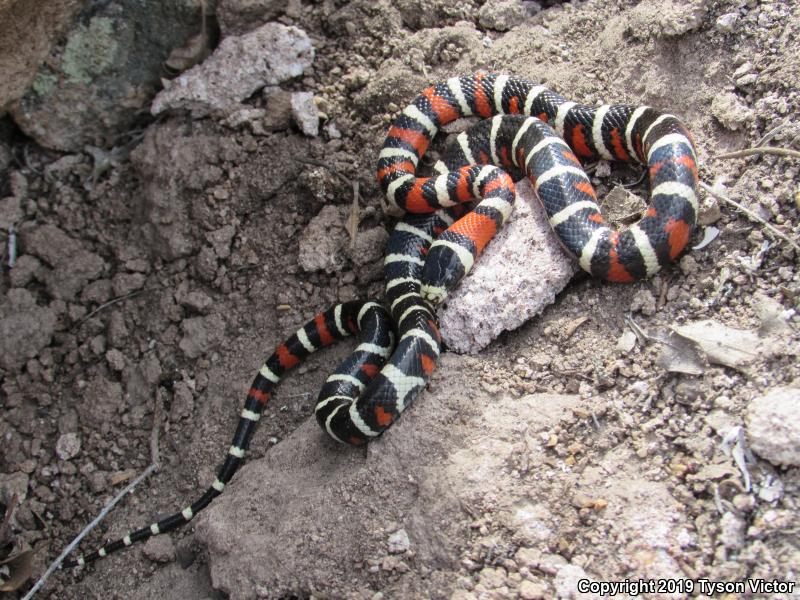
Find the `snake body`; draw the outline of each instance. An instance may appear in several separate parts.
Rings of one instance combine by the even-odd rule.
[[[627,282],[653,275],[664,265],[677,258],[686,247],[695,226],[698,207],[696,154],[689,132],[677,117],[646,106],[618,105],[587,106],[572,102],[541,86],[511,75],[477,74],[449,79],[426,89],[395,119],[379,156],[378,180],[389,201],[400,208],[414,212],[432,211],[482,197],[483,201],[436,242],[429,253],[426,295],[431,301],[441,301],[453,284],[471,268],[477,256],[511,212],[512,187],[504,180],[495,184],[486,196],[476,188],[487,181],[503,179],[492,168],[475,166],[490,164],[516,168],[530,177],[554,229],[566,248],[577,258],[581,267],[596,277],[614,282]],[[640,163],[648,168],[651,191],[650,206],[640,220],[621,232],[608,227],[596,203],[596,194],[579,161],[601,159]],[[431,177],[416,177],[417,165],[437,131],[445,124],[467,116],[494,117],[459,137],[461,165],[454,161],[442,168],[447,172]],[[550,126],[545,128],[533,121],[508,115],[529,115]],[[443,287],[430,280],[445,279]]]
[[[393,122],[378,158],[378,180],[389,201],[408,213],[392,231],[385,260],[386,298],[390,311],[373,302],[350,302],[335,305],[307,322],[268,358],[251,384],[230,448],[214,482],[200,498],[182,510],[105,545],[87,556],[64,562],[65,568],[86,564],[132,544],[172,530],[188,522],[221,493],[241,464],[258,420],[282,377],[311,353],[349,335],[359,334],[357,349],[328,377],[315,406],[316,420],[333,439],[358,446],[382,434],[425,388],[442,349],[433,307],[458,283],[511,213],[516,189],[509,171],[530,177],[556,234],[585,270],[602,279],[622,282],[649,276],[684,251],[695,225],[697,210],[697,172],[695,152],[688,130],[676,117],[648,107],[622,105],[582,106],[521,78],[505,75],[477,74],[448,80],[425,89]],[[634,161],[648,166],[652,201],[641,221],[620,232],[611,229],[601,216],[592,186],[580,166],[580,159]],[[417,178],[416,169],[430,142],[443,125],[467,115],[486,118],[461,136],[437,166],[440,175]],[[463,203],[480,200],[475,209],[464,214]]]

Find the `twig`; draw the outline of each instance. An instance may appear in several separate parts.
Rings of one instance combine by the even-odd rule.
[[[150,439],[151,464],[127,486],[112,499],[101,511],[96,518],[85,527],[50,566],[22,600],[30,600],[52,574],[90,531],[95,528],[116,505],[142,481],[152,473],[160,468],[160,457],[158,443],[162,413],[162,405],[156,393],[154,409],[154,421]]]
[[[756,147],[720,154],[713,157],[725,159],[730,158],[737,158],[761,154],[770,154],[789,157],[800,158],[800,151],[791,149],[771,146],[766,146],[762,147]]]
[[[99,312],[110,306],[148,291],[152,291],[149,289],[143,289],[134,291],[122,296],[113,299],[101,305],[84,317],[77,323],[76,327],[82,324]]]
[[[81,531],[76,537],[62,552],[59,556],[49,567],[27,594],[23,598],[23,600],[30,600],[39,589],[43,586],[46,581],[60,566],[63,561],[74,549],[90,531],[96,527],[100,522],[124,496],[133,490],[139,483],[156,470],[156,464],[151,464],[135,479],[106,505],[94,520]]]
[[[645,332],[643,328],[639,326],[637,322],[633,319],[632,315],[629,314],[624,317],[624,321],[632,331],[643,346],[650,342],[658,342],[659,340]]]
[[[153,425],[150,438],[151,464],[160,470],[160,454],[158,440],[159,442],[160,427],[162,418],[163,406],[158,393],[155,394]]]
[[[353,191],[353,197],[348,217],[346,223],[346,228],[350,237],[350,248],[354,249],[357,237],[359,225],[361,220],[359,212],[359,182],[355,179],[352,183]]]
[[[760,147],[765,145],[775,137],[779,133],[784,129],[789,128],[793,125],[786,119],[781,123],[770,130],[766,133],[756,142],[755,147]]]
[[[751,219],[761,224],[774,235],[780,239],[790,244],[796,251],[800,252],[800,244],[759,216],[752,211],[735,201],[720,193],[713,190],[711,186],[701,181],[700,186],[708,193],[714,197],[730,204],[745,214]]]
[[[9,268],[13,268],[15,264],[17,255],[17,242],[16,233],[13,225],[11,225],[8,230],[8,259],[7,264]]]

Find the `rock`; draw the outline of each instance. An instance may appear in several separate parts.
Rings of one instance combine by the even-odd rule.
[[[236,233],[236,228],[232,225],[226,225],[218,229],[208,233],[206,236],[207,241],[212,245],[216,255],[219,259],[226,259],[230,256],[231,250],[231,245]]]
[[[485,347],[503,331],[515,329],[544,310],[567,284],[577,270],[576,264],[564,251],[548,224],[546,214],[536,198],[528,180],[517,183],[517,198],[514,211],[503,229],[490,243],[469,276],[451,293],[444,307],[439,313],[442,336],[448,347],[458,352],[476,353]]]
[[[215,279],[218,263],[217,258],[212,248],[206,246],[202,248],[196,257],[194,262],[197,275],[202,280],[210,283]]]
[[[578,582],[582,580],[588,580],[587,574],[580,566],[572,564],[568,564],[560,567],[556,573],[553,582],[556,592],[557,597],[565,599],[579,598],[584,599],[597,597],[597,595],[581,593],[578,592]]]
[[[746,417],[748,439],[754,452],[775,465],[800,466],[800,387],[779,387],[771,390],[765,394],[752,400],[748,405]]]
[[[648,289],[640,290],[633,296],[629,310],[633,313],[637,312],[641,312],[643,315],[650,316],[654,315],[656,311],[656,299],[652,292]]]
[[[310,40],[305,32],[295,27],[289,27],[276,23],[268,23],[257,29],[238,37],[225,38],[209,59],[172,80],[154,99],[151,109],[154,116],[168,109],[189,109],[195,117],[205,116],[214,111],[229,111],[265,85],[276,85],[284,81],[301,75],[313,60],[314,50]]]
[[[112,282],[108,279],[98,279],[84,287],[80,297],[83,302],[92,302],[99,304],[106,302],[112,298]]]
[[[103,424],[117,417],[119,411],[125,404],[121,385],[117,381],[112,381],[101,376],[95,376],[82,389],[84,401],[78,404],[77,410],[81,420],[81,424],[92,429],[99,430]]]
[[[264,96],[267,103],[266,114],[263,125],[269,131],[281,131],[290,127],[292,116],[292,102],[293,94],[276,87],[266,87],[264,90]]]
[[[719,541],[727,548],[733,550],[737,550],[743,547],[745,540],[746,523],[732,512],[727,512],[720,518],[720,528]]]
[[[79,454],[81,447],[81,440],[77,433],[65,433],[60,436],[56,442],[55,451],[60,460],[69,460],[75,457]]]
[[[680,259],[679,264],[681,271],[683,275],[688,276],[693,274],[697,272],[699,267],[695,258],[690,254],[686,254]]]
[[[382,265],[382,260],[385,254],[389,238],[389,235],[385,229],[381,227],[374,227],[367,230],[358,232],[354,244],[348,247],[348,252],[353,264],[359,267],[378,262]]]
[[[499,567],[484,567],[479,574],[479,580],[475,588],[475,590],[480,597],[503,597],[503,591],[508,592],[508,574],[505,568]]]
[[[794,313],[793,309],[786,309],[780,302],[762,293],[758,292],[750,298],[750,303],[760,322],[759,333],[762,335],[781,335],[791,331],[791,327],[789,321]]]
[[[8,291],[4,301],[0,301],[0,367],[9,370],[16,370],[25,364],[27,360],[38,355],[41,350],[50,344],[55,328],[56,316],[50,308],[38,306],[32,294],[23,288],[15,288]]]
[[[0,141],[0,174],[5,174],[5,172],[12,159],[12,154],[10,146],[1,140]]]
[[[74,15],[81,5],[81,0],[54,0],[44,3],[2,0],[0,4],[0,80],[3,84],[0,88],[0,114],[5,113],[9,105],[22,96],[36,75],[36,70],[46,58],[56,40],[70,24]]]
[[[206,133],[202,124],[195,127],[188,133],[182,124],[176,121],[150,125],[142,142],[131,154],[131,160],[137,171],[142,187],[141,231],[152,253],[168,261],[197,253],[198,236],[194,231],[190,211],[199,191],[216,182],[220,176],[218,164],[221,156],[232,153],[225,140],[214,134]]]
[[[108,485],[108,481],[106,473],[99,471],[95,471],[87,475],[87,480],[90,490],[97,495],[104,491]]]
[[[145,556],[152,561],[162,563],[171,562],[175,560],[176,552],[174,544],[169,535],[160,535],[149,538],[141,550]]]
[[[11,227],[16,225],[22,219],[23,215],[20,198],[13,196],[0,199],[0,231],[7,232]],[[3,170],[2,165],[0,165],[0,174]]]
[[[293,120],[304,134],[311,137],[316,137],[319,133],[319,112],[315,103],[313,93],[309,92],[294,92],[291,96],[291,107]]]
[[[547,587],[541,582],[535,582],[528,580],[523,580],[519,585],[519,592],[521,600],[540,600],[546,598]]]
[[[114,295],[118,297],[126,295],[140,289],[144,286],[146,279],[146,275],[139,273],[117,273],[112,280],[112,288]]]
[[[147,355],[136,364],[126,367],[123,373],[123,379],[125,383],[127,400],[129,405],[134,406],[150,405],[152,401],[154,390],[162,375],[163,369],[157,357],[153,355]]]
[[[170,420],[174,422],[190,416],[194,409],[194,399],[191,387],[186,382],[182,381],[175,384],[170,413]]]
[[[488,0],[480,9],[478,15],[478,21],[481,27],[498,31],[506,31],[523,22],[526,17],[526,11],[522,3],[517,0]]]
[[[388,537],[388,552],[391,554],[399,554],[408,551],[410,547],[410,539],[405,529],[400,529]]]
[[[459,20],[472,20],[478,7],[474,1],[456,2],[449,0],[396,0],[391,3],[400,13],[404,25],[411,30],[418,30],[428,28],[440,28],[444,22],[451,22]]]
[[[386,0],[352,0],[331,14],[327,20],[327,29],[337,35],[346,35],[354,37],[367,36],[373,38],[379,42],[398,34],[402,26],[402,20],[394,2]],[[427,10],[430,3],[424,6]]]
[[[299,263],[302,269],[309,272],[323,270],[329,273],[340,271],[346,265],[345,250],[348,240],[348,236],[344,228],[345,210],[327,204],[311,221],[301,235],[299,243]]]
[[[723,33],[732,33],[739,19],[739,14],[735,12],[726,13],[718,17],[715,22],[715,26],[717,30]]]
[[[9,272],[9,279],[13,287],[24,287],[30,283],[33,279],[41,274],[42,264],[37,258],[31,255],[26,254],[17,258],[13,267]]]
[[[225,325],[224,321],[220,315],[214,314],[202,317],[197,317],[186,319],[181,323],[181,328],[184,334],[179,343],[180,348],[188,358],[192,359],[197,358],[217,345],[223,337]]]
[[[85,249],[81,242],[72,238],[55,226],[44,225],[22,233],[22,249],[26,252],[34,255],[53,268],[44,272],[42,277],[52,297],[72,301],[88,282],[94,280],[102,274],[105,268],[105,263],[101,257]]]
[[[112,369],[118,372],[123,371],[127,363],[125,356],[122,352],[117,349],[111,349],[106,352],[105,356],[107,361]]]
[[[376,548],[387,548],[387,532],[372,519],[379,506],[383,523],[398,522],[413,545],[408,548],[422,564],[457,565],[461,549],[459,541],[473,519],[460,508],[466,499],[501,498],[503,512],[521,500],[531,490],[520,490],[520,478],[509,473],[508,462],[515,461],[523,430],[531,434],[526,460],[539,465],[548,451],[536,440],[579,403],[577,397],[546,394],[514,398],[500,395],[492,398],[477,385],[477,377],[453,369],[464,358],[446,353],[437,376],[437,392],[421,398],[400,420],[362,453],[330,441],[310,418],[260,460],[247,462],[221,496],[195,519],[196,537],[209,559],[209,569],[214,586],[236,600],[253,597],[251,591],[262,585],[275,598],[322,586],[330,597],[351,597],[348,591],[368,587],[373,576],[366,568],[348,572],[346,588],[341,579],[330,580],[342,558],[365,563],[374,559]],[[376,566],[402,570],[401,554],[379,557]],[[438,597],[441,589],[429,588],[415,592],[411,597]],[[410,597],[398,589],[382,588],[388,599]],[[405,536],[395,530],[398,552],[407,546]],[[258,511],[262,506],[282,506],[282,511]],[[348,514],[344,519],[323,518],[332,514]],[[441,410],[443,398],[450,398],[447,411]],[[459,393],[465,386],[476,391],[468,395]],[[441,586],[441,580],[433,577],[430,586]],[[426,440],[426,452],[418,451],[422,440]],[[466,416],[453,421],[452,411]],[[467,406],[478,411],[462,413]]]
[[[637,338],[634,332],[628,329],[627,329],[619,336],[616,346],[617,350],[624,354],[627,354],[631,352],[635,346],[637,341]]]
[[[8,474],[0,472],[0,500],[8,501],[14,495],[16,495],[19,503],[24,502],[27,497],[30,478],[25,473],[19,472]]]
[[[628,12],[626,20],[628,31],[633,37],[641,39],[649,35],[657,37],[677,37],[699,29],[703,26],[708,17],[710,6],[710,0],[645,0]]]
[[[277,18],[286,10],[288,0],[221,0],[216,9],[216,15],[224,38],[234,35],[240,35]]]
[[[342,134],[334,121],[330,121],[325,124],[324,129],[328,136],[332,140],[338,140],[342,138]]]
[[[119,133],[130,129],[140,112],[160,86],[161,67],[171,51],[200,29],[200,11],[198,6],[181,0],[123,0],[115,2],[89,3],[76,19],[63,45],[39,66],[31,86],[21,98],[11,106],[11,113],[22,130],[43,146],[66,151],[82,151],[87,144],[103,147],[111,145]]]
[[[246,127],[250,129],[256,135],[265,135],[264,120],[268,112],[265,109],[257,108],[248,108],[244,107],[235,110],[226,117],[223,121],[224,125],[232,129],[242,129]]]
[[[193,290],[182,296],[178,299],[179,303],[189,309],[202,314],[206,313],[213,304],[213,300],[209,295],[202,291],[197,290]]]
[[[715,96],[712,101],[711,108],[711,113],[725,128],[735,131],[741,128],[748,123],[754,121],[755,117],[755,112],[744,104],[734,92],[724,92]]]

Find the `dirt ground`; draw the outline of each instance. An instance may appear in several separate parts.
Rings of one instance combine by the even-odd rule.
[[[778,126],[768,145],[796,149],[800,132],[800,4],[787,0],[593,0],[542,7],[533,2],[495,2],[434,0],[297,2],[278,19],[306,30],[317,49],[313,67],[286,88],[313,92],[329,126],[313,139],[292,128],[266,133],[178,115],[153,121],[132,153],[99,170],[88,155],[44,151],[16,131],[0,195],[16,214],[17,264],[9,270],[7,233],[2,233],[0,380],[0,483],[21,496],[15,519],[15,537],[40,549],[35,568],[44,568],[128,481],[148,467],[154,421],[158,421],[161,470],[139,486],[81,545],[83,552],[184,506],[209,483],[226,449],[248,385],[266,354],[307,319],[336,301],[382,296],[380,257],[364,265],[361,254],[339,248],[340,261],[328,271],[306,272],[298,259],[309,223],[327,205],[347,217],[356,180],[363,197],[361,230],[391,229],[394,219],[383,214],[373,170],[389,122],[426,84],[479,69],[512,73],[542,83],[576,101],[645,104],[667,109],[687,122],[699,150],[701,179],[788,235],[800,239],[800,159],[776,155],[718,158],[723,153],[750,147]],[[701,224],[720,229],[717,238],[649,281],[615,287],[578,275],[543,314],[473,356],[446,354],[428,389],[394,427],[367,450],[340,448],[325,438],[309,415],[326,374],[353,346],[346,343],[312,358],[283,384],[258,427],[247,465],[206,516],[163,540],[128,550],[86,569],[56,574],[37,598],[524,598],[579,597],[576,581],[636,578],[741,581],[751,576],[797,582],[800,571],[800,468],[755,457],[746,465],[750,483],[722,440],[732,426],[746,425],[752,401],[779,386],[799,386],[800,284],[797,250],[736,209],[704,193]],[[631,339],[627,315],[650,337],[702,319],[761,334],[767,345],[736,368],[706,361],[691,375],[665,363],[663,344]],[[718,597],[800,597],[795,594],[732,594]],[[616,172],[598,183],[601,194],[613,187]]]

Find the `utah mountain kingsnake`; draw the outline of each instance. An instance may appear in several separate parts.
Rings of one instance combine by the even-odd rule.
[[[252,383],[229,452],[212,485],[197,501],[179,512],[123,537],[76,561],[65,561],[64,567],[86,564],[131,544],[184,525],[219,495],[241,464],[255,426],[281,377],[309,354],[351,334],[359,333],[359,346],[326,381],[314,410],[319,423],[335,440],[358,446],[381,434],[426,386],[442,347],[433,309],[470,269],[479,254],[510,214],[515,195],[514,182],[505,169],[529,176],[561,242],[587,272],[609,281],[630,281],[651,275],[683,252],[695,225],[697,208],[695,151],[688,131],[677,118],[648,107],[618,105],[590,107],[571,102],[542,87],[512,76],[477,74],[448,80],[425,89],[393,122],[378,160],[378,181],[391,203],[408,212],[392,232],[385,261],[386,297],[390,312],[373,302],[341,303],[316,316],[281,345],[266,361]],[[651,203],[641,220],[620,233],[607,227],[598,208],[594,191],[578,159],[636,161],[649,167]],[[437,168],[439,176],[417,178],[416,166],[440,127],[459,118],[473,115],[487,118],[460,136]],[[481,198],[477,207],[458,220],[464,203]]]

